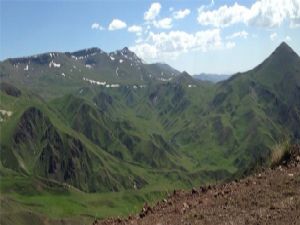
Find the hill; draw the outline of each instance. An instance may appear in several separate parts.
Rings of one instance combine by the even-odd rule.
[[[73,52],[51,52],[27,57],[8,59],[0,63],[0,74],[1,80],[12,83],[20,87],[27,87],[37,92],[44,98],[52,98],[62,96],[83,86],[89,84],[94,84],[99,86],[116,87],[120,85],[144,85],[151,81],[158,82],[170,80],[180,72],[167,65],[159,63],[155,64],[146,64],[126,47],[121,50],[107,53],[98,48],[91,48]]]
[[[193,75],[194,78],[198,80],[206,81],[210,81],[216,83],[220,81],[223,81],[228,79],[232,76],[230,75],[214,74],[210,74],[202,73],[199,75]]]

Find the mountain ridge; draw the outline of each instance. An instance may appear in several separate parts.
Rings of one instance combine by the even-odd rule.
[[[4,191],[4,195],[12,199],[11,204],[15,204],[21,194],[28,191],[34,196],[40,192],[38,201],[26,196],[21,197],[31,204],[39,204],[46,208],[50,207],[44,197],[57,198],[58,193],[74,196],[73,189],[60,189],[68,185],[80,191],[85,207],[78,209],[78,198],[69,205],[77,210],[62,214],[52,213],[54,217],[74,216],[74,212],[84,215],[91,210],[96,215],[93,207],[107,207],[108,212],[125,207],[133,207],[154,196],[161,196],[165,190],[171,190],[175,187],[190,188],[196,185],[218,182],[241,177],[262,165],[268,164],[270,155],[279,140],[286,140],[293,143],[299,141],[300,111],[300,60],[283,45],[277,52],[281,58],[295,58],[290,61],[284,61],[278,66],[278,57],[269,57],[257,67],[244,73],[237,74],[225,81],[216,83],[197,81],[186,72],[176,74],[166,65],[153,66],[144,64],[131,66],[126,58],[119,52],[109,56],[95,55],[80,59],[59,55],[56,60],[43,59],[41,64],[20,64],[19,69],[6,62],[0,64],[1,83],[0,94],[0,128],[6,131],[0,133],[1,160],[0,173],[5,182],[0,188]],[[89,196],[99,194],[110,203],[94,205]],[[113,82],[103,84],[105,75],[114,77]],[[54,180],[61,186],[53,188],[47,181]],[[136,72],[130,81],[126,80],[132,71]],[[120,77],[116,77],[115,68],[120,68]],[[157,77],[151,80],[147,74],[151,72]],[[47,214],[42,208],[34,207],[40,213]],[[104,65],[107,70],[98,69],[98,65]],[[281,57],[278,51],[281,51],[288,56]],[[145,77],[144,83],[136,83]],[[92,68],[85,67],[87,61]],[[29,205],[22,205],[27,211]],[[113,190],[115,195],[106,193]],[[77,69],[70,72],[74,65]],[[41,185],[40,189],[31,188]],[[58,212],[52,208],[49,212]],[[63,205],[54,207],[62,209]]]

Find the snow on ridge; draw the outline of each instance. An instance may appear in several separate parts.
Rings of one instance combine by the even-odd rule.
[[[92,64],[85,64],[85,67],[89,69],[92,69]]]
[[[24,69],[24,71],[28,71],[29,70],[29,66],[28,63]]]
[[[116,88],[120,87],[120,84],[106,84],[105,87],[108,88]]]
[[[167,79],[165,78],[158,78],[158,80],[165,81],[171,81],[172,79],[172,77]]]
[[[85,77],[83,77],[82,80],[90,83],[90,84],[102,86],[106,88],[117,88],[121,87],[121,85],[117,83],[113,84],[110,84],[105,81],[102,82],[100,81],[89,79]],[[147,85],[132,85],[132,86],[134,89],[141,88],[146,88]],[[131,86],[127,86],[125,87],[129,87]],[[82,92],[81,90],[80,93]]]
[[[104,86],[106,85],[106,81],[103,82],[99,81],[93,80],[83,77],[83,80],[89,82],[90,84],[94,84]]]
[[[56,68],[60,68],[61,66],[61,64],[56,63],[52,60],[49,64],[49,68],[53,67]]]

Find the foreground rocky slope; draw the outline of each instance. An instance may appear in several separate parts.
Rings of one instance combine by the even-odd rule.
[[[188,192],[179,190],[174,191],[169,197],[151,207],[146,204],[138,215],[130,216],[126,219],[110,219],[103,221],[94,221],[93,225],[114,225],[118,224],[159,225],[169,225],[214,224],[299,224],[300,218],[300,145],[292,147],[291,157],[281,163],[281,165],[272,169],[267,169],[241,180],[219,185],[203,186],[199,188],[195,188]]]

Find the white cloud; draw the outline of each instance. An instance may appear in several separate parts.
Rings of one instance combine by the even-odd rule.
[[[237,3],[231,6],[224,5],[215,10],[208,11],[204,11],[203,8],[198,9],[198,19],[199,24],[204,25],[212,25],[216,27],[225,27],[233,24],[242,23],[249,25],[264,27],[272,27],[279,26],[285,21],[289,21],[291,25],[296,26],[294,25],[300,24],[300,0],[258,0],[249,7],[244,6]]]
[[[172,28],[172,19],[170,18],[165,18],[163,19],[162,19],[158,21],[153,21],[153,25],[157,28],[165,29],[169,29]]]
[[[176,19],[182,19],[189,15],[191,11],[189,9],[185,9],[183,10],[176,11],[173,13],[173,17]]]
[[[104,30],[104,26],[103,28],[99,23],[94,23],[91,25],[91,29],[100,30]]]
[[[141,38],[139,38],[135,40],[135,43],[142,43],[143,41],[143,39]]]
[[[247,33],[244,29],[243,31],[236,32],[231,35],[227,36],[226,35],[226,39],[234,39],[238,37],[243,37],[241,38],[247,39],[248,35],[249,35],[248,32]]]
[[[113,19],[111,23],[109,25],[108,29],[111,31],[122,29],[126,28],[127,26],[127,24],[121,20],[117,19]]]
[[[210,30],[199,31],[195,33],[189,33],[182,31],[175,31],[156,33],[151,32],[146,39],[132,47],[131,48],[137,55],[146,60],[151,59],[155,59],[167,56],[173,58],[185,52],[192,51],[200,51],[205,52],[211,50],[234,48],[235,44],[234,42],[230,42],[224,43],[221,38],[220,29],[208,29]]]
[[[290,36],[286,36],[285,40],[287,41],[291,41],[292,40]]]
[[[146,21],[153,20],[157,17],[161,9],[161,4],[157,2],[153,3],[152,3],[149,9],[149,10],[144,13],[144,18]]]
[[[140,57],[143,59],[154,59],[158,57],[158,51],[156,47],[147,43],[142,43],[144,44],[139,44],[135,46],[131,47],[130,46],[130,50],[134,52]]]
[[[270,33],[270,37],[271,41],[274,41],[277,37],[277,33],[276,32],[271,34]]]
[[[229,49],[234,48],[236,46],[235,42],[227,42],[226,44],[226,48]]]
[[[128,30],[129,32],[140,33],[142,32],[142,27],[141,26],[133,25],[129,27]]]
[[[201,5],[199,9],[198,7],[198,13],[199,13],[206,9],[212,8],[215,4],[214,0],[211,0],[211,3],[207,5]]]
[[[203,25],[212,25],[217,27],[228,26],[228,25],[240,22],[244,20],[244,17],[247,12],[247,8],[243,6],[241,6],[237,3],[236,3],[232,6],[228,7],[227,5],[223,6],[216,10],[210,11],[204,11],[200,9],[199,8],[198,19],[197,17],[198,23],[199,23]]]

